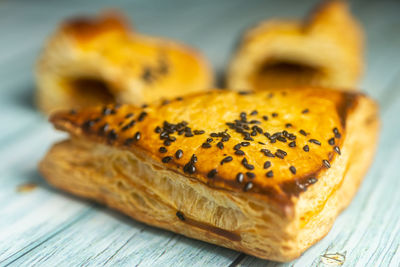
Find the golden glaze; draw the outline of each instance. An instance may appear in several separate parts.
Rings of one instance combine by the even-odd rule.
[[[351,14],[345,1],[334,0],[330,1],[323,1],[304,21],[276,20],[270,20],[262,22],[246,32],[230,64],[227,79],[228,88],[240,90],[263,90],[267,88],[279,88],[305,86],[320,86],[345,90],[354,90],[362,73],[363,65],[363,35],[361,27]]]
[[[133,104],[138,106],[157,100],[200,91],[207,89],[211,86],[213,78],[208,62],[195,50],[170,40],[146,36],[131,30],[121,15],[116,13],[106,13],[96,17],[84,17],[72,19],[64,22],[48,41],[41,56],[39,57],[36,71],[38,91],[37,96],[37,101],[40,108],[47,113],[53,110],[67,108],[76,108],[116,102]]]
[[[186,98],[144,108],[136,108],[125,104],[115,109],[115,114],[102,116],[102,107],[83,110],[74,115],[69,112],[58,113],[50,118],[57,128],[68,131],[76,136],[88,138],[97,142],[107,143],[129,150],[142,149],[160,163],[165,156],[172,156],[171,160],[166,164],[169,169],[182,173],[185,165],[189,163],[193,154],[197,155],[196,172],[192,174],[185,173],[213,187],[243,191],[247,182],[253,182],[253,187],[247,193],[265,195],[285,205],[289,205],[291,197],[305,191],[311,178],[319,178],[326,169],[321,161],[328,160],[332,165],[338,156],[327,140],[334,137],[333,129],[337,128],[342,138],[335,138],[335,143],[339,148],[346,133],[344,122],[348,112],[361,95],[314,89],[300,88],[294,91],[282,90],[243,95],[237,92],[213,91]],[[272,135],[277,132],[286,131],[295,135],[296,147],[290,147],[289,143],[293,141],[286,138],[286,143],[278,140],[274,144],[263,134],[253,135],[249,146],[240,148],[246,155],[240,156],[235,154],[234,145],[245,141],[243,135],[232,130],[226,123],[238,121],[242,112],[247,113],[247,121],[258,120],[260,124],[248,124],[250,128],[256,125]],[[187,137],[174,133],[170,135],[177,139],[166,147],[159,133],[155,133],[156,126],[163,127],[164,121],[175,124],[186,121],[191,130],[205,130],[204,134]],[[224,149],[217,148],[217,143],[221,141],[220,137],[214,138],[210,134],[224,132],[230,135],[230,139],[223,143]],[[279,148],[288,154],[283,158],[266,156],[261,149],[269,149],[274,155]],[[254,165],[254,170],[246,169],[242,162],[243,158],[247,158],[248,163]],[[125,143],[128,138],[133,138],[138,131],[141,136],[140,140]],[[241,171],[245,177],[242,183],[236,182],[236,176]],[[106,123],[110,126],[105,134],[99,134],[99,130]],[[202,144],[207,142],[207,138],[212,138],[211,148],[203,148]],[[234,160],[221,165],[221,160],[230,155]],[[184,152],[182,158],[178,159],[174,155],[179,148]],[[213,169],[217,170],[216,176],[210,179],[206,175]],[[133,120],[137,123],[126,131],[121,130]],[[118,137],[114,140],[109,138],[109,133],[113,129]],[[142,112],[148,113],[141,122],[137,120]],[[265,161],[271,161],[271,167],[267,169],[263,168]],[[97,121],[90,127],[81,126],[90,121]],[[247,171],[255,174],[255,178],[246,178]],[[296,175],[289,170],[290,165],[296,167]],[[267,178],[266,172],[273,170],[273,177]],[[321,145],[310,142],[310,138],[318,140]],[[159,152],[160,147],[165,147],[168,151],[164,153]],[[308,136],[300,135],[299,130],[304,130]],[[305,152],[303,148],[307,144],[310,152]],[[249,115],[254,110],[258,111],[258,115]],[[262,118],[268,115],[268,121]],[[132,117],[125,117],[133,112]],[[278,114],[274,118],[273,113]]]

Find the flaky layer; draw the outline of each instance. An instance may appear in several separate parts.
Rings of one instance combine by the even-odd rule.
[[[355,89],[363,69],[363,36],[361,28],[349,12],[346,2],[333,0],[334,1],[326,1],[313,12],[303,21],[290,21],[272,20],[263,22],[246,32],[240,45],[231,62],[227,76],[227,87],[238,90],[263,90],[269,88],[280,88],[305,85],[321,86],[349,90]]]
[[[39,108],[46,112],[68,108],[76,108],[117,102],[139,105],[157,100],[200,91],[209,88],[212,83],[212,73],[206,60],[193,49],[169,40],[145,36],[130,30],[119,14],[113,13],[107,13],[97,17],[89,18],[78,18],[66,22],[51,36],[38,60],[36,71],[37,83],[37,101]]]

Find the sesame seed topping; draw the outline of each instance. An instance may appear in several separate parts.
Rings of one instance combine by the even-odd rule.
[[[274,117],[277,117],[278,115],[278,113],[275,113],[275,112],[271,114],[273,118]]]
[[[195,168],[194,163],[190,162],[186,164],[183,169],[185,173],[187,173],[192,174],[196,172],[196,166]]]
[[[162,157],[162,162],[165,163],[166,163],[170,162],[173,158],[171,156],[167,156],[163,158]]]
[[[118,137],[118,136],[115,130],[113,129],[108,133],[107,138],[110,140],[108,141],[113,141],[117,139]]]
[[[243,173],[239,172],[236,176],[236,180],[240,183],[242,183],[244,179],[244,177]]]
[[[269,171],[266,173],[266,177],[268,178],[272,178],[273,176],[273,171],[271,171],[273,170]]]
[[[241,148],[241,144],[237,144],[232,148],[235,150],[239,150]]]
[[[341,138],[341,135],[338,129],[335,127],[333,130],[333,132],[335,136],[335,138],[339,138],[337,139]]]
[[[222,142],[218,142],[217,145],[217,146],[221,151],[224,147],[224,146]]]
[[[109,128],[109,125],[110,124],[106,123],[100,127],[99,128],[98,133],[101,135],[105,133]]]
[[[330,168],[331,166],[329,162],[329,161],[324,159],[322,162],[323,164],[326,168]]]
[[[213,138],[207,138],[206,142],[209,143],[211,143],[213,140]]]
[[[154,131],[156,133],[161,133],[162,130],[161,127],[157,126]]]
[[[292,124],[290,123],[288,123],[286,124],[285,125],[286,128],[291,128],[292,126]]]
[[[179,220],[184,221],[185,221],[185,218],[183,213],[179,211],[177,211],[176,213],[176,217],[177,216]]]
[[[306,144],[303,148],[303,149],[305,152],[309,152],[309,146],[307,145]]]
[[[305,136],[307,136],[307,133],[302,129],[298,132],[301,134]]]
[[[263,120],[267,121],[268,120],[268,116],[265,115],[261,118],[263,118]]]
[[[309,142],[312,143],[313,143],[320,146],[321,144],[321,142],[315,139],[309,139]]]
[[[251,179],[255,178],[255,174],[251,172],[246,172],[246,176],[250,179]]]
[[[305,114],[309,112],[309,109],[307,108],[303,110],[302,113],[303,114]]]
[[[180,149],[178,149],[175,154],[175,157],[178,159],[182,158],[183,154],[183,151]]]
[[[284,158],[287,154],[286,152],[280,149],[277,149],[276,153],[275,151],[275,156],[277,156],[279,158],[284,159]]]
[[[335,139],[334,138],[330,138],[328,141],[329,145],[334,145],[335,143]]]
[[[228,156],[224,158],[220,163],[222,165],[225,163],[227,163],[233,160],[234,159],[230,156]]]
[[[293,141],[288,144],[290,148],[291,147],[296,147],[296,143],[297,142]]]
[[[211,144],[206,142],[202,144],[202,148],[211,148]]]
[[[292,174],[296,174],[296,168],[294,166],[290,166],[289,169],[290,170]]]
[[[168,150],[164,147],[160,147],[159,150],[160,153],[166,153],[167,151]]]
[[[217,173],[218,173],[217,169],[212,169],[207,175],[208,178],[214,178]]]
[[[205,131],[203,130],[195,130],[192,132],[196,135],[200,135],[205,133]]]
[[[240,150],[236,150],[235,152],[235,156],[236,155],[242,156],[245,155],[244,151]]]
[[[144,120],[147,115],[147,113],[143,111],[143,113],[142,111],[138,117],[138,121],[140,122]]]
[[[250,114],[251,115],[257,115],[258,113],[258,111],[257,110],[253,110]]]
[[[251,182],[247,182],[245,185],[243,190],[246,191],[248,191],[253,188],[253,183]]]
[[[339,147],[337,145],[336,147],[335,145],[334,150],[338,155],[341,155],[341,152]]]
[[[250,142],[241,142],[241,144],[240,142],[241,146],[246,147],[250,145]]]
[[[313,184],[317,182],[317,178],[313,177],[310,177],[307,181],[309,185]]]
[[[129,113],[125,115],[125,118],[129,118],[133,116],[135,114],[131,113]]]
[[[263,169],[269,169],[267,168],[271,167],[271,162],[269,161],[267,161],[265,162],[263,167],[265,168]]]

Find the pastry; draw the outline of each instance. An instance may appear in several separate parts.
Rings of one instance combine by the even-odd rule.
[[[349,12],[347,4],[343,1],[325,1],[317,8],[303,21],[283,20],[268,20],[247,31],[242,39],[240,44],[231,61],[227,75],[227,87],[238,90],[263,90],[267,88],[279,88],[296,86],[319,86],[347,90],[355,89],[363,68],[363,34],[359,25]]]
[[[371,162],[375,149],[379,122],[376,103],[364,95],[317,88],[297,88],[250,93],[217,90],[188,96],[142,108],[126,105],[112,105],[88,108],[80,111],[66,111],[53,114],[50,119],[57,129],[68,132],[71,136],[66,140],[55,144],[41,162],[39,168],[46,180],[56,187],[76,195],[98,201],[120,211],[137,220],[191,237],[244,252],[257,257],[278,261],[288,261],[300,256],[305,250],[327,234],[339,212],[349,204]]]
[[[130,29],[120,14],[108,12],[96,17],[86,17],[71,19],[62,24],[56,32],[51,36],[38,60],[36,69],[37,91],[36,97],[38,107],[46,113],[59,109],[74,108],[110,103],[114,102],[131,104],[139,106],[159,99],[168,98],[209,89],[212,84],[212,72],[206,59],[193,49],[169,40],[143,35]]]

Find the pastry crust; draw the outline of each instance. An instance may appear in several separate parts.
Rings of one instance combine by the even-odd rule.
[[[157,38],[143,35],[131,30],[120,14],[110,12],[94,17],[87,17],[77,18],[64,22],[50,38],[38,60],[36,69],[37,91],[36,98],[38,107],[46,113],[59,109],[74,108],[118,102],[131,104],[139,106],[159,99],[168,98],[200,91],[210,88],[213,80],[211,68],[205,58],[191,48],[166,39]]]
[[[39,165],[40,171],[48,181],[56,187],[74,194],[101,202],[126,214],[137,220],[191,237],[237,250],[262,258],[278,261],[288,261],[298,257],[309,247],[326,235],[340,211],[349,204],[371,162],[375,149],[379,124],[377,105],[370,98],[358,93],[349,93],[317,88],[282,89],[251,94],[225,91],[211,91],[143,108],[137,108],[127,105],[90,108],[77,112],[61,112],[53,115],[50,119],[56,128],[68,132],[71,137],[67,140],[54,145]]]
[[[334,1],[325,1],[317,8],[303,21],[277,20],[270,20],[262,22],[246,32],[230,64],[227,79],[228,88],[239,90],[263,90],[269,88],[280,88],[298,86],[321,86],[345,90],[354,90],[363,70],[363,34],[360,26],[350,13],[347,4],[343,1],[332,0]]]

